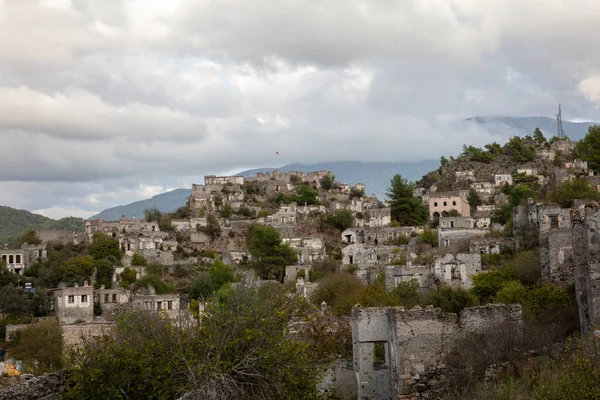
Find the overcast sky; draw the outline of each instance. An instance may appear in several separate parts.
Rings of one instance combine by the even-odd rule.
[[[325,161],[417,161],[457,153],[463,143],[483,144],[495,139],[488,132],[464,127],[460,120],[475,115],[553,116],[560,101],[568,119],[600,120],[600,36],[598,32],[599,0],[129,0],[0,0],[0,204],[32,210],[54,218],[70,215],[87,217],[108,207],[129,203],[171,189],[202,182],[203,174],[232,172],[248,168]]]

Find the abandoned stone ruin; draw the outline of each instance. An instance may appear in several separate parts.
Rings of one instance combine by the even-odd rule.
[[[434,307],[407,309],[400,307],[363,308],[357,305],[352,312],[353,364],[357,382],[357,398],[361,400],[374,399],[406,399],[435,398],[435,394],[443,388],[448,372],[444,363],[444,358],[460,338],[472,333],[486,333],[496,329],[505,329],[506,335],[512,335],[519,341],[522,335],[522,314],[520,306],[491,304],[483,307],[466,308],[458,315],[444,312]]]

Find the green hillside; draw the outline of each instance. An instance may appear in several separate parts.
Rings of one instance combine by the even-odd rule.
[[[56,220],[24,210],[20,210],[5,206],[0,206],[0,240],[4,241],[8,241],[17,237],[27,229],[46,230],[58,230],[83,231],[85,227],[85,220],[81,218],[68,217]]]

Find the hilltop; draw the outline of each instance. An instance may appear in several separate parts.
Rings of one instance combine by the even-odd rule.
[[[85,225],[85,219],[73,217],[68,217],[56,220],[37,214],[35,214],[25,210],[21,210],[5,206],[0,206],[0,240],[6,241],[10,239],[18,236],[24,231],[28,229],[43,230],[55,230],[78,231],[84,231]]]
[[[289,164],[276,169],[281,172],[299,171],[307,173],[312,171],[323,170],[331,171],[335,175],[337,180],[352,185],[359,183],[365,183],[367,194],[375,193],[378,197],[383,198],[388,187],[391,179],[398,172],[414,181],[436,167],[438,162],[433,160],[427,160],[421,162],[407,163],[399,162],[377,163],[366,163],[353,161],[310,164]],[[141,218],[144,209],[156,208],[162,212],[171,212],[184,205],[191,193],[191,189],[177,189],[172,191],[160,194],[148,199],[121,206],[110,208],[90,218],[94,219],[117,220],[123,215],[130,217],[136,216]],[[262,168],[242,171],[235,175],[247,177],[255,176],[257,172],[271,172],[276,168]]]

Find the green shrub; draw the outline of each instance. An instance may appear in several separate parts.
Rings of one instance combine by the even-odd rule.
[[[476,296],[472,293],[461,288],[455,288],[448,286],[440,286],[427,295],[424,301],[425,304],[441,308],[443,311],[455,313],[460,313],[463,309],[479,305],[479,302]]]
[[[421,299],[421,295],[419,291],[420,287],[418,280],[414,279],[408,282],[400,282],[391,292],[391,297],[399,302],[399,304],[407,308],[411,308],[420,303]]]
[[[517,276],[514,269],[508,267],[506,268],[494,269],[471,276],[472,282],[472,286],[471,291],[478,296],[482,302],[487,302],[492,300],[496,294],[498,292],[509,282],[516,280]]]

